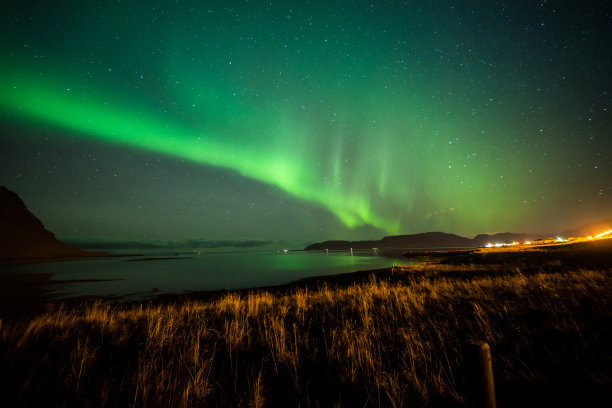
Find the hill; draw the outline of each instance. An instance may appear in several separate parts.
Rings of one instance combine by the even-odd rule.
[[[347,249],[351,248],[356,249],[385,248],[424,248],[447,247],[465,247],[474,245],[471,239],[452,234],[440,232],[429,232],[417,234],[390,236],[386,236],[379,240],[363,241],[328,241],[312,244],[305,248],[305,250],[322,250],[327,249],[334,250]]]
[[[47,230],[39,219],[29,211],[22,199],[14,192],[2,186],[0,190],[0,260],[33,260],[89,257],[96,256],[104,256],[109,254],[86,251],[68,245],[58,240],[53,233]]]
[[[488,234],[480,234],[473,238],[472,241],[474,245],[479,246],[485,245],[488,243],[502,243],[521,242],[532,241],[541,238],[545,235],[537,234],[518,233],[504,232],[506,233]]]
[[[612,229],[612,218],[586,224],[577,228],[554,234],[542,234],[514,233],[508,232],[492,234],[480,234],[472,238],[441,232],[432,232],[404,235],[386,236],[379,240],[357,241],[349,241],[333,240],[309,245],[303,250],[337,250],[383,248],[390,249],[420,249],[443,248],[476,247],[483,246],[489,243],[505,243],[530,241],[549,236],[560,236],[564,238],[594,236],[602,232]]]
[[[506,242],[523,242],[533,240],[542,236],[537,234],[516,233],[480,234],[473,238],[468,238],[454,234],[439,232],[428,232],[424,233],[392,236],[386,236],[379,240],[359,241],[328,241],[312,244],[306,247],[305,250],[321,250],[328,249],[332,250],[359,249],[384,248],[389,249],[396,248],[400,249],[412,248],[416,249],[439,248],[449,248],[472,247],[482,246],[488,243]]]

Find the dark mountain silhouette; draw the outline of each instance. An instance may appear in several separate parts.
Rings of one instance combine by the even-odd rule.
[[[414,248],[441,247],[460,247],[472,245],[471,240],[467,238],[453,234],[438,232],[429,232],[427,233],[423,233],[406,235],[390,236],[384,236],[380,242],[383,247]]]
[[[2,186],[0,190],[0,259],[19,259],[23,260],[30,259],[34,260],[84,257],[99,256],[104,256],[109,254],[86,251],[72,247],[56,239],[54,234],[45,229],[41,221],[28,210],[25,204],[16,193]]]
[[[473,238],[468,238],[457,235],[440,232],[431,232],[407,235],[387,236],[379,240],[359,241],[327,241],[306,246],[305,250],[337,250],[383,248],[416,249],[460,247],[476,247],[488,244],[532,241],[549,236],[561,236],[565,238],[576,237],[593,236],[602,232],[612,229],[612,218],[590,223],[574,229],[557,234],[543,234],[513,233],[509,232],[492,234],[480,234]]]
[[[472,239],[474,245],[480,246],[485,245],[489,243],[495,244],[496,243],[506,243],[517,242],[522,243],[528,241],[532,241],[543,237],[545,235],[539,234],[516,233],[504,232],[506,233],[488,234],[480,234]]]
[[[394,248],[413,248],[424,249],[428,248],[473,247],[485,245],[488,243],[499,243],[522,242],[534,240],[542,236],[538,234],[512,233],[481,234],[472,239],[453,234],[438,232],[429,232],[409,235],[385,236],[381,240],[361,241],[328,241],[309,245],[305,250],[321,250],[328,249],[332,250],[357,249],[385,248],[389,249]]]
[[[385,236],[381,240],[361,241],[328,241],[309,245],[305,250],[321,250],[328,249],[332,250],[353,248],[354,249],[389,248],[424,248],[447,247],[465,247],[474,245],[471,239],[452,234],[439,232],[424,233],[407,235]]]

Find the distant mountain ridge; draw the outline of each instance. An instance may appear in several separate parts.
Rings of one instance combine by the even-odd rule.
[[[532,241],[540,238],[561,236],[565,238],[585,236],[593,236],[605,231],[612,229],[612,218],[586,224],[580,227],[555,234],[545,234],[513,233],[509,232],[493,234],[479,234],[472,239],[454,234],[439,232],[432,232],[404,235],[386,236],[379,240],[351,241],[332,240],[309,245],[303,250],[347,250],[351,248],[356,249],[387,248],[407,249],[412,248],[417,249],[463,247],[476,247],[488,244]]]
[[[507,242],[523,242],[533,240],[543,236],[539,234],[516,233],[480,234],[473,238],[469,238],[453,234],[441,232],[428,232],[415,234],[391,236],[386,236],[379,240],[359,241],[328,241],[312,244],[306,247],[305,250],[322,250],[326,249],[337,250],[345,249],[398,248],[405,249],[410,248],[421,249],[432,248],[465,247],[473,247],[485,245],[488,243]]]
[[[53,258],[71,258],[80,257],[103,256],[108,254],[87,251],[72,247],[58,240],[53,233],[47,230],[39,219],[29,211],[25,204],[17,194],[1,185],[0,190],[0,259]]]

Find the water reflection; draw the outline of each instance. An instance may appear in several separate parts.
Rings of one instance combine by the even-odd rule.
[[[301,278],[342,273],[361,270],[389,267],[394,263],[405,264],[409,261],[398,253],[383,257],[370,251],[354,251],[329,251],[307,252],[302,251],[205,253],[153,254],[116,258],[14,266],[7,272],[24,274],[41,273],[52,274],[51,280],[58,283],[53,289],[52,296],[57,297],[90,296],[116,296],[134,299],[158,293],[182,293],[191,291],[246,288],[284,284]]]

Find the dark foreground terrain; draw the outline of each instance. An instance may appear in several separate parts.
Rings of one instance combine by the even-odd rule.
[[[487,342],[491,348],[498,407],[558,406],[587,407],[612,405],[612,260],[612,239],[584,245],[513,251],[471,251],[420,255],[442,262],[302,281],[288,287],[158,298],[144,303],[112,305],[89,301],[47,304],[47,311],[0,320],[0,366],[3,388],[0,406],[118,406],[333,407],[465,406],[470,403],[464,343],[474,339]]]

